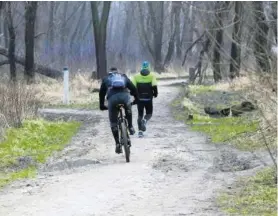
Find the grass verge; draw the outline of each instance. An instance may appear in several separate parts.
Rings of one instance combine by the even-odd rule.
[[[277,216],[277,185],[274,179],[274,168],[268,168],[264,170],[257,173],[254,177],[243,179],[239,181],[236,190],[231,192],[225,193],[220,196],[217,201],[221,209],[226,212],[230,215],[248,215],[273,216]]]
[[[212,118],[205,116],[195,115],[194,119],[188,122],[192,125],[192,130],[203,132],[207,134],[211,137],[211,141],[214,143],[221,143],[229,141],[233,144],[238,148],[242,150],[248,150],[250,146],[248,140],[245,136],[258,130],[258,125],[259,125],[258,121],[251,121],[244,117],[238,117],[216,118]],[[239,141],[243,138],[242,142]],[[254,147],[256,146],[251,146]]]
[[[43,120],[29,120],[23,122],[22,128],[11,128],[6,131],[6,138],[0,145],[0,187],[1,187],[17,179],[25,178],[34,176],[36,173],[36,168],[37,164],[45,162],[46,160],[53,152],[62,150],[76,132],[80,126],[80,123],[76,122],[50,122]]]
[[[276,116],[272,115],[272,118],[267,118],[258,112],[251,113],[237,117],[212,118],[204,113],[204,107],[208,105],[212,107],[220,108],[222,106],[227,107],[237,103],[239,91],[244,95],[247,94],[240,88],[235,91],[229,88],[224,92],[220,85],[210,86],[212,87],[202,86],[189,86],[187,98],[181,97],[174,101],[173,106],[180,109],[174,109],[174,114],[177,119],[183,121],[191,126],[192,130],[203,132],[210,136],[213,143],[229,143],[241,150],[253,151],[260,149],[265,149],[265,144],[266,139],[270,149],[277,148],[277,139],[270,129],[276,127],[270,126],[266,127],[263,123],[265,119],[268,119],[270,123],[275,123]],[[242,179],[230,190],[222,193],[217,199],[218,204],[222,210],[231,215],[252,215],[273,216],[277,214],[277,182],[274,178],[276,171],[273,167],[257,172],[255,176]],[[263,101],[266,99],[264,95],[260,95],[252,99],[260,100],[260,104],[264,104],[266,108],[260,108],[261,113],[273,114],[268,107],[277,107],[269,100]],[[188,118],[190,114],[193,118]],[[263,135],[261,129],[264,128]]]
[[[210,137],[212,142],[217,144],[224,143],[228,142],[237,148],[241,150],[252,150],[257,149],[262,147],[262,143],[254,141],[254,136],[257,132],[259,127],[259,121],[249,116],[244,115],[240,117],[232,117],[214,118],[204,113],[204,106],[206,105],[199,102],[203,100],[194,100],[194,98],[199,96],[205,94],[209,97],[215,93],[219,94],[215,86],[189,86],[189,97],[180,97],[175,100],[172,104],[174,108],[174,115],[177,120],[183,121],[191,126],[192,130],[206,133]],[[219,104],[215,101],[214,105],[216,108]],[[190,115],[193,116],[193,119],[189,118]],[[211,99],[215,99],[214,95]]]

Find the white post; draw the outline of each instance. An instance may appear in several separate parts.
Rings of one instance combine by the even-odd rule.
[[[69,72],[68,68],[64,67],[66,68],[63,68],[64,80],[64,92],[63,103],[65,104],[69,104]]]

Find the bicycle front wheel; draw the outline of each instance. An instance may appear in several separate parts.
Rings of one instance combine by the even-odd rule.
[[[126,158],[126,162],[130,162],[130,147],[128,141],[128,136],[126,124],[123,121],[121,124],[121,133],[122,143],[124,147],[125,157]]]

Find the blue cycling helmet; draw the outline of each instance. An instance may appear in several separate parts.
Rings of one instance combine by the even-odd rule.
[[[142,71],[144,69],[148,69],[149,70],[150,69],[150,65],[148,61],[144,61],[142,64],[142,69],[141,67]]]

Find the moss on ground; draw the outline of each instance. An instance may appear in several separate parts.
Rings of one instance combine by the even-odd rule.
[[[202,85],[189,85],[190,93],[193,94],[199,94],[213,91],[215,90],[215,86],[211,85],[206,85],[208,86]]]
[[[273,216],[277,216],[277,185],[275,182],[274,172],[274,168],[268,168],[258,173],[253,177],[249,178],[239,181],[236,191],[231,192],[227,193],[223,193],[217,200],[219,205],[221,209],[231,215],[248,215]]]
[[[30,120],[24,122],[22,128],[11,128],[7,130],[5,140],[0,145],[0,187],[14,180],[34,176],[36,172],[36,164],[45,162],[48,157],[55,151],[62,150],[79,128],[81,123],[75,122],[50,122],[43,120]]]
[[[248,150],[249,146],[246,138],[243,142],[237,142],[240,140],[237,138],[241,138],[248,134],[256,132],[258,129],[258,125],[259,125],[258,121],[251,121],[244,117],[238,117],[216,118],[212,118],[208,116],[195,115],[193,120],[187,122],[192,125],[192,129],[196,131],[204,132],[210,136],[212,142],[217,143],[221,143],[229,141],[237,147],[243,150]]]

